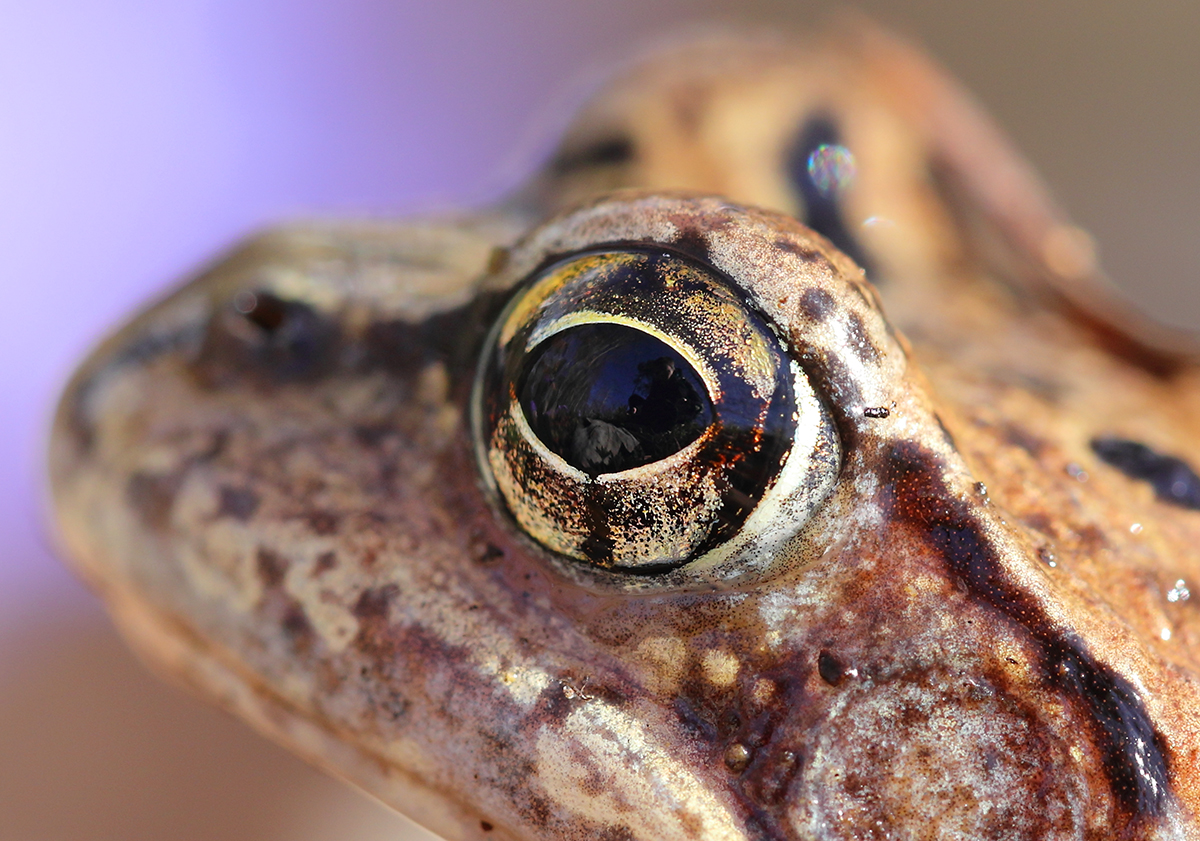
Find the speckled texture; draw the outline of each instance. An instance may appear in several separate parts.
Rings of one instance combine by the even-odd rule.
[[[1186,586],[1200,579],[1200,514],[1108,464],[1091,449],[1096,437],[1119,436],[1200,466],[1197,368],[1181,341],[1121,315],[1085,245],[982,117],[925,61],[874,31],[858,31],[821,46],[707,43],[635,70],[581,115],[556,163],[508,208],[480,218],[390,225],[316,225],[264,235],[137,319],[85,362],[63,398],[52,442],[52,480],[60,527],[78,569],[108,600],[115,618],[150,660],[305,756],[354,781],[451,839],[1200,839],[1200,613]],[[781,494],[716,557],[637,580],[549,556],[519,532],[478,476],[467,411],[477,355],[512,286],[559,255],[626,241],[661,245],[717,268],[768,322],[832,420],[841,448],[835,482],[800,502]],[[837,123],[860,174],[839,210],[869,259],[871,277],[794,217],[807,218],[788,160],[792,141],[814,114]],[[623,155],[588,154],[587,149],[623,140]],[[600,187],[641,189],[594,198]]]

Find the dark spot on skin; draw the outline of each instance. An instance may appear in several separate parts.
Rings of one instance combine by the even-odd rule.
[[[249,489],[229,486],[221,486],[219,493],[220,498],[217,517],[229,517],[244,522],[250,519],[256,511],[260,501],[258,495]]]
[[[1037,511],[1024,514],[1021,519],[1022,523],[1031,529],[1039,532],[1050,537],[1057,537],[1057,531],[1054,527],[1054,523],[1051,517],[1043,511]]]
[[[480,820],[480,827],[483,832],[490,832],[494,829],[494,825],[490,822],[485,820]]]
[[[830,115],[815,115],[806,122],[787,154],[785,165],[791,184],[803,199],[805,215],[803,220],[806,225],[825,237],[873,278],[873,273],[865,252],[844,223],[838,190],[824,192],[810,174],[808,163],[810,156],[822,146],[835,146],[840,144],[840,132]]]
[[[495,563],[503,559],[505,555],[505,551],[493,543],[486,541],[480,541],[472,545],[472,552],[474,560],[478,563],[484,565]]]
[[[566,175],[580,170],[601,167],[617,166],[630,162],[635,156],[636,151],[633,139],[625,134],[607,136],[574,150],[568,149],[560,153],[550,165],[557,175]]]
[[[688,837],[698,839],[702,838],[703,825],[699,816],[686,811],[681,811],[677,813],[679,822],[683,831]]]
[[[829,265],[824,256],[817,250],[803,245],[790,237],[778,237],[774,243],[775,249],[792,254],[805,262],[814,262],[819,260],[824,264]]]
[[[378,697],[373,699],[373,705],[380,710],[393,722],[398,721],[406,715],[411,705],[409,701],[395,689],[388,688]]]
[[[680,229],[679,233],[672,242],[673,247],[682,253],[706,265],[711,262],[708,239],[702,230],[692,227],[685,227]]]
[[[1200,510],[1200,478],[1188,464],[1178,457],[1161,454],[1141,443],[1112,436],[1101,436],[1090,441],[1093,451],[1106,463],[1116,468],[1130,477],[1150,483],[1160,501],[1194,510]]]
[[[301,604],[290,599],[282,620],[282,626],[286,634],[296,647],[306,647],[314,632]]]
[[[845,668],[842,662],[829,652],[821,651],[818,657],[818,672],[821,678],[828,684],[832,686],[840,685],[845,675]]]
[[[848,339],[853,350],[864,364],[878,364],[880,353],[871,340],[859,313],[851,312],[848,317],[847,322]]]
[[[506,247],[497,245],[492,248],[488,258],[486,270],[487,274],[492,275],[500,273],[507,266],[511,256],[510,250]]]
[[[545,798],[539,795],[530,795],[527,802],[521,810],[522,815],[539,828],[545,828],[550,821],[554,811],[552,804]]]
[[[316,559],[311,573],[312,577],[317,577],[337,567],[337,554],[330,550],[319,555]]]
[[[259,546],[256,556],[256,569],[264,591],[258,607],[266,623],[280,628],[295,653],[306,654],[312,649],[315,639],[315,633],[303,607],[283,586],[289,564],[288,560],[268,549]]]
[[[872,419],[883,419],[889,417],[890,413],[890,409],[886,407],[865,407],[863,410],[864,417]]]
[[[282,585],[289,565],[287,560],[270,550],[260,547],[256,555],[256,566],[259,577],[265,589],[272,589]]]
[[[261,385],[314,382],[331,372],[336,365],[342,338],[338,321],[306,303],[284,299],[264,290],[242,290],[209,318],[200,350],[192,361],[192,369],[201,383],[208,388],[221,388],[249,377]]]
[[[353,615],[361,622],[387,621],[390,603],[399,593],[399,588],[394,584],[376,588],[368,588],[361,593],[352,610]]]
[[[388,436],[397,433],[393,425],[385,423],[357,424],[353,430],[354,437],[362,446],[370,448],[378,447]]]
[[[1014,423],[1007,423],[1002,429],[1004,440],[1009,444],[1023,450],[1034,458],[1040,458],[1045,454],[1048,444],[1023,427]]]
[[[355,641],[356,646],[369,657],[384,660],[391,657],[397,650],[397,641],[389,632],[389,620],[390,604],[399,592],[399,588],[393,583],[382,587],[365,589],[360,595],[351,611],[360,624]]]
[[[1107,548],[1109,544],[1108,538],[1104,530],[1092,524],[1079,528],[1075,532],[1080,550],[1086,554],[1094,557],[1103,549]]]
[[[159,474],[138,471],[132,474],[126,485],[126,498],[145,524],[151,529],[160,530],[168,526],[175,497],[182,481],[182,475],[178,473]]]
[[[810,319],[817,322],[823,322],[833,310],[835,306],[834,298],[826,291],[818,288],[809,288],[801,295],[799,305],[802,312]]]
[[[541,692],[538,697],[536,716],[537,720],[553,727],[561,726],[567,717],[575,707],[578,697],[573,691],[568,691],[568,686],[575,687],[575,681],[569,676],[564,676],[551,681]]]
[[[304,518],[315,534],[322,536],[328,536],[336,533],[340,522],[340,516],[334,513],[326,511],[311,511]]]
[[[950,491],[940,477],[940,464],[937,457],[910,442],[900,442],[891,451],[885,476],[885,499],[893,517],[920,529],[931,547],[942,556],[950,573],[959,579],[970,595],[1028,632],[1039,649],[1037,665],[1045,683],[1081,707],[1090,720],[1090,735],[1100,753],[1112,793],[1126,825],[1133,825],[1161,815],[1168,798],[1169,770],[1164,741],[1156,731],[1135,686],[1107,666],[1094,660],[1079,639],[1056,628],[1032,596],[1010,580],[982,526],[971,513],[970,505]]]

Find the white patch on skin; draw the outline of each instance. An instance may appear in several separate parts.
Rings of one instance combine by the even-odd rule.
[[[787,589],[781,589],[765,594],[759,601],[759,614],[767,629],[767,642],[774,647],[790,637],[788,630],[796,630],[795,615],[802,609],[806,610],[825,603],[828,599],[828,594],[818,576],[806,576]]]
[[[180,561],[194,592],[226,601],[236,610],[249,613],[262,598],[263,588],[257,570],[257,554],[262,542],[262,532],[230,519],[216,517],[220,506],[217,485],[212,475],[203,470],[192,470],[177,492],[171,512],[171,526],[181,534],[190,535],[192,540],[179,542]]]
[[[850,350],[861,344],[851,338],[849,324],[849,312],[839,311],[843,317],[829,320],[833,346],[843,350],[838,356],[839,360],[848,370],[852,378],[864,391],[863,397],[867,400],[868,404],[872,402],[865,392],[866,388],[874,386],[874,392],[883,390],[885,378],[879,376],[880,366],[876,363],[864,362],[858,353]],[[869,333],[862,344],[869,338]]]
[[[565,811],[603,826],[626,826],[636,838],[672,839],[695,838],[740,838],[745,836],[731,812],[716,796],[707,783],[691,770],[691,763],[668,752],[651,738],[652,729],[639,713],[627,713],[599,700],[580,704],[559,728],[542,727],[536,743],[537,769],[535,776],[553,803]]]
[[[337,598],[327,598],[325,594],[330,592],[325,582],[312,576],[313,563],[303,564],[293,564],[289,569],[284,582],[285,589],[302,607],[310,625],[331,652],[339,653],[345,649],[359,632],[359,621]]]
[[[724,688],[732,685],[736,679],[740,667],[740,663],[737,657],[731,653],[715,649],[710,649],[703,655],[702,666],[706,679],[715,686]]]
[[[546,672],[535,667],[502,662],[497,658],[481,658],[475,660],[475,664],[495,679],[496,685],[505,689],[513,700],[523,706],[532,706],[546,687],[551,683],[551,678]]]
[[[761,706],[766,706],[773,698],[777,690],[777,688],[774,682],[765,678],[760,678],[755,683],[752,690],[752,698],[755,703]]]

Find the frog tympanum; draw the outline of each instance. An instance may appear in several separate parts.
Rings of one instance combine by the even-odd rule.
[[[1189,342],[1125,315],[1087,246],[972,103],[921,57],[877,31],[861,29],[803,45],[727,40],[693,44],[637,66],[586,106],[546,170],[502,207],[461,218],[291,226],[259,235],[125,327],[82,366],[63,397],[52,438],[52,493],[67,552],[145,658],[284,744],[452,839],[1200,839],[1200,611],[1187,586],[1200,577],[1200,374]]]

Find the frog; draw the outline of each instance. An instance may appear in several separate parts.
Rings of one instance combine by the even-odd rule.
[[[149,665],[294,751],[449,839],[1200,839],[1200,610],[1188,587],[1200,578],[1199,370],[1194,339],[1139,317],[1105,279],[1088,236],[1067,218],[977,105],[920,51],[862,21],[802,40],[724,36],[681,45],[630,67],[584,106],[546,166],[499,206],[449,217],[294,223],[259,234],[121,327],[80,366],[60,401],[50,440],[51,493],[61,546]]]

